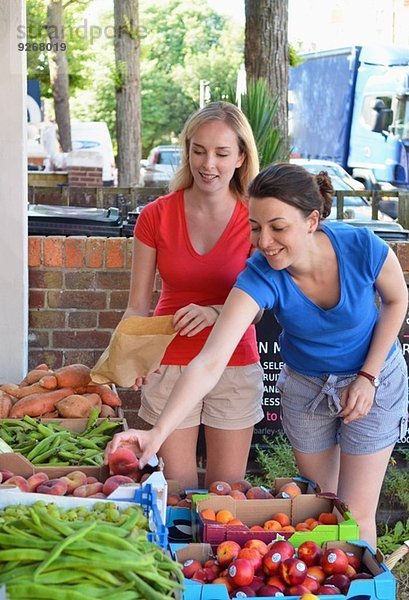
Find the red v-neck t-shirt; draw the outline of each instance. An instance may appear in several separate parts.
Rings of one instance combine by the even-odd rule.
[[[251,250],[250,231],[247,206],[238,200],[230,220],[220,238],[209,252],[202,255],[198,254],[193,247],[188,232],[184,206],[184,194],[182,189],[155,200],[144,207],[137,220],[134,233],[138,240],[157,250],[157,265],[162,281],[162,289],[158,303],[154,311],[154,315],[170,315],[190,303],[205,305],[223,305],[239,274],[244,269]],[[191,337],[177,336],[168,347],[161,364],[186,365],[199,353],[211,331],[211,326]],[[241,366],[256,363],[259,359],[254,326],[250,326],[239,343],[229,362],[229,366]]]

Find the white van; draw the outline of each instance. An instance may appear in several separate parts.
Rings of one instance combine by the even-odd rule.
[[[117,180],[113,147],[111,138],[106,122],[88,122],[72,121],[71,124],[72,149],[76,151],[86,150],[90,151],[99,151],[103,157],[103,186],[109,186],[116,185]]]

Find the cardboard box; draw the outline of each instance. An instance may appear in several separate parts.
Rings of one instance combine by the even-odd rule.
[[[81,470],[89,476],[93,476],[101,481],[105,481],[109,474],[107,466],[101,466],[75,465],[63,467],[59,466],[34,465],[22,455],[18,453],[4,453],[0,455],[0,470],[9,470],[16,474],[27,478],[33,474],[39,472],[43,472],[47,473],[50,479],[65,475],[75,470]],[[67,429],[73,432],[82,432],[86,430],[88,419],[40,419],[42,423],[59,423],[63,429]],[[121,426],[117,431],[128,430],[126,420],[114,418],[110,420],[116,422]],[[98,419],[96,423],[104,421]]]
[[[193,537],[195,541],[208,543],[214,546],[226,540],[233,540],[242,545],[249,539],[260,539],[267,543],[277,539],[289,539],[293,545],[297,546],[304,541],[311,540],[321,544],[326,541],[335,540],[354,540],[359,538],[359,532],[357,524],[345,507],[338,499],[321,494],[302,494],[293,499],[251,500],[235,500],[230,496],[213,496],[198,502],[196,508],[192,514]],[[254,525],[261,525],[272,517],[275,512],[282,512],[288,515],[293,525],[309,517],[316,517],[322,512],[333,512],[338,516],[338,525],[320,525],[310,532],[297,532],[253,531],[249,528]],[[200,512],[206,508],[211,508],[216,512],[221,509],[228,509],[232,514],[243,522],[243,526],[238,525],[230,526],[201,518]]]
[[[337,541],[324,543],[322,548],[340,548],[345,551],[352,552],[358,556],[367,570],[373,575],[373,579],[365,579],[352,581],[347,595],[330,595],[333,600],[394,600],[396,596],[396,582],[392,574],[383,561],[383,557],[379,552],[375,553],[363,542],[358,541],[348,542]],[[185,582],[186,590],[183,600],[202,600],[206,599],[229,600],[229,595],[224,585],[203,584],[186,579]],[[170,544],[169,546],[172,557],[182,564],[189,559],[196,559],[203,562],[212,556],[211,545],[205,544]],[[328,599],[327,595],[319,595],[320,600]],[[288,596],[288,598],[299,598],[299,596]],[[265,600],[275,600],[271,596]],[[203,592],[198,592],[201,587]]]

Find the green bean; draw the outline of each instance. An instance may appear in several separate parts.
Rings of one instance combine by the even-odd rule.
[[[59,587],[54,587],[47,585],[36,584],[32,582],[28,584],[12,585],[7,586],[7,592],[11,599],[12,600],[22,600],[26,599],[35,600],[88,600],[88,596],[76,591]]]
[[[81,538],[85,536],[87,532],[92,530],[96,526],[97,522],[95,520],[82,530],[75,532],[70,535],[61,543],[53,550],[47,559],[42,562],[37,568],[34,573],[34,579],[56,559],[62,552],[65,548],[74,542]]]
[[[14,560],[26,562],[29,561],[43,560],[50,554],[44,550],[28,549],[24,550],[24,551],[20,548],[16,549],[0,550],[0,561],[14,561]]]

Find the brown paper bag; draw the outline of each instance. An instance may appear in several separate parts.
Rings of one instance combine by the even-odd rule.
[[[91,371],[92,381],[97,384],[106,383],[114,383],[122,387],[131,387],[134,383],[136,378],[146,376],[158,369],[162,358],[167,347],[177,334],[172,326],[173,316],[146,317],[135,316],[122,320],[115,329],[109,344]]]

